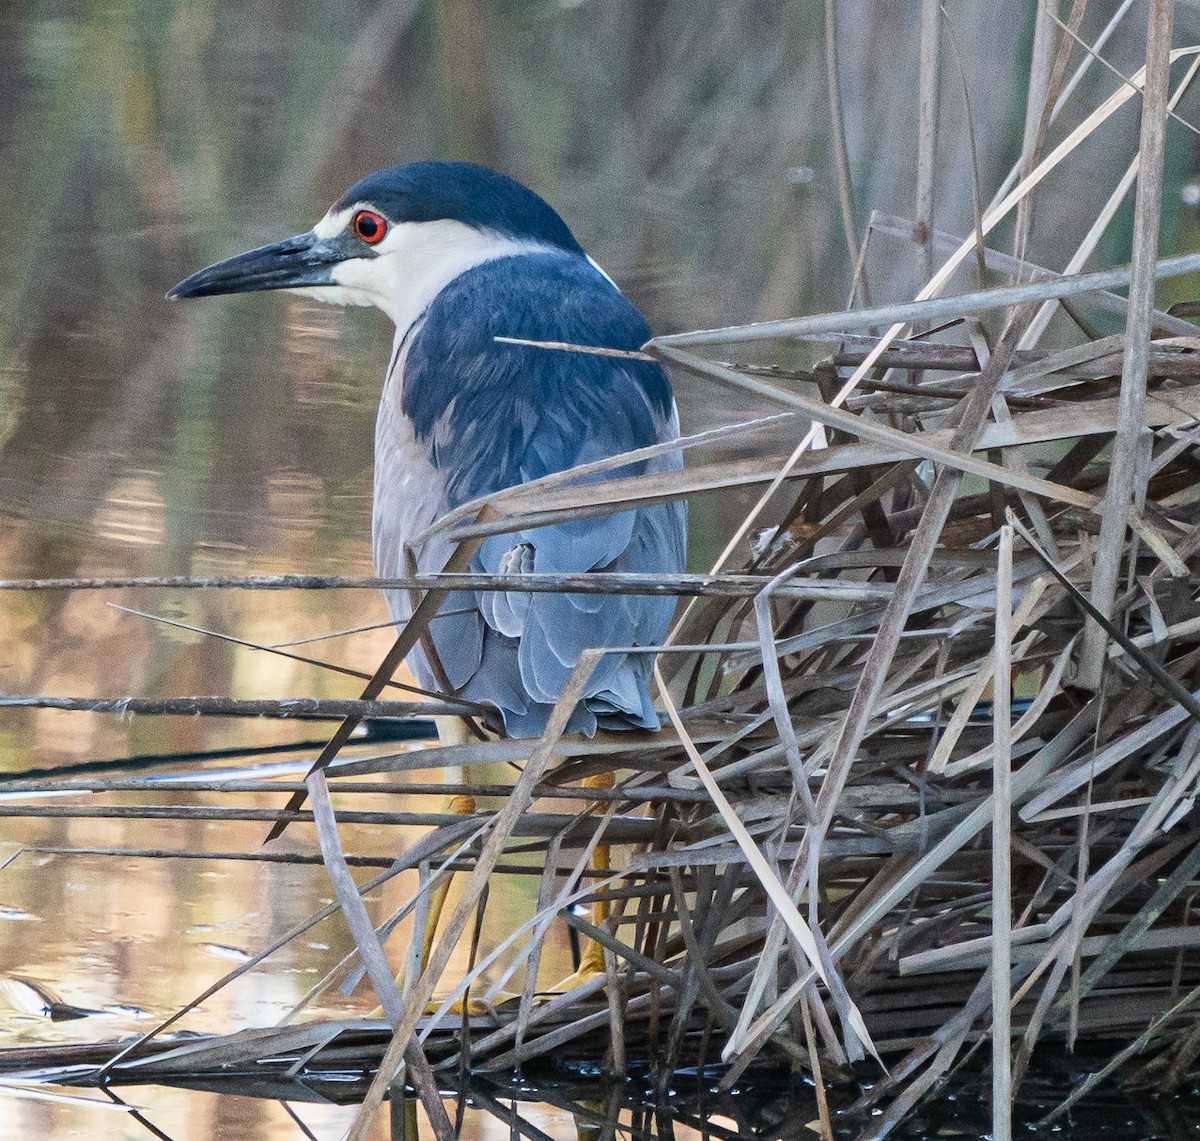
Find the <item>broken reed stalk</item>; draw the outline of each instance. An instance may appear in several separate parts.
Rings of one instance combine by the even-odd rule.
[[[735,442],[750,454],[693,461],[682,471],[587,482],[563,474],[465,506],[434,526],[458,544],[458,571],[485,536],[687,496],[751,487],[776,526],[727,550],[710,574],[666,581],[654,576],[434,577],[404,583],[426,597],[360,700],[311,707],[348,716],[406,705],[374,700],[449,589],[673,593],[690,600],[656,673],[671,723],[656,735],[562,736],[570,695],[541,741],[477,741],[440,753],[357,752],[345,761],[349,719],[320,757],[331,791],[376,792],[431,764],[505,761],[521,769],[515,786],[407,785],[412,796],[508,794],[504,806],[461,821],[444,813],[331,807],[323,774],[315,775],[322,844],[378,987],[387,989],[380,947],[404,961],[387,938],[403,918],[423,927],[430,885],[459,868],[462,892],[423,969],[411,955],[403,1001],[365,1047],[362,1028],[334,1025],[319,1044],[303,1026],[176,1047],[192,1068],[245,1053],[320,1064],[366,1056],[378,1070],[356,1137],[402,1064],[495,1067],[572,1054],[625,1066],[644,1056],[671,1066],[727,1061],[726,1084],[767,1058],[804,1066],[833,1091],[853,1059],[877,1050],[890,1069],[859,1101],[881,1138],[992,1031],[995,1137],[1012,1128],[1005,1111],[1034,1045],[1072,1031],[1145,1056],[1144,1081],[1187,1081],[1196,1055],[1188,1006],[1200,983],[1190,905],[1200,867],[1194,805],[1200,773],[1200,621],[1194,600],[1200,589],[1200,356],[1192,324],[1154,310],[1150,281],[1200,269],[1200,257],[1136,257],[1130,301],[1105,291],[1130,283],[1130,269],[1054,275],[1034,247],[1015,255],[982,248],[985,272],[1033,280],[938,298],[982,238],[1017,210],[1075,149],[1100,144],[1107,122],[1135,93],[1122,87],[1012,177],[968,237],[930,232],[928,246],[943,263],[918,301],[658,339],[646,351],[788,409],[784,416],[705,435],[712,449]],[[421,824],[430,830],[373,883],[409,869],[414,891],[368,933],[348,851],[358,825]],[[547,940],[565,923],[603,947],[604,974],[564,995],[543,995]],[[231,814],[277,822],[313,820],[294,800],[283,810],[241,805],[0,806],[10,814]],[[696,349],[809,337],[831,357],[810,371],[714,362]],[[459,940],[512,882],[529,885],[523,911],[505,911],[508,932],[461,977],[446,971]],[[1116,567],[1099,690],[1074,684],[1101,555]],[[145,796],[145,783],[47,778],[15,789]],[[219,780],[157,786],[175,797],[261,795],[263,782]],[[1131,433],[1150,442],[1134,488],[1109,455],[1108,443]],[[503,986],[520,997],[465,1022],[445,1008],[455,993],[485,999]],[[1134,417],[1123,372],[1140,354],[1149,388]],[[236,585],[303,589],[368,585],[367,581],[278,579]],[[1108,522],[1103,491],[1130,489],[1129,528]],[[868,243],[912,235],[912,223],[875,215]],[[602,899],[610,916],[595,926],[570,909]],[[1127,322],[1124,331],[1095,336],[1092,310]],[[1008,331],[994,345],[977,334],[992,313]],[[612,848],[612,873],[589,866],[600,842]],[[139,1081],[184,1059],[144,1059]],[[604,770],[618,777],[611,793],[582,784]],[[1060,109],[1058,65],[1041,88]],[[1069,300],[1072,318],[1057,331],[1047,317]],[[70,582],[0,583],[5,588],[65,589]],[[266,710],[230,702],[226,714]]]

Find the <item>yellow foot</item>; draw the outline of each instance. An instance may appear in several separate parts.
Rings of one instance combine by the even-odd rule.
[[[472,1016],[485,1016],[493,1013],[501,1006],[508,1002],[520,1000],[520,995],[505,991],[501,991],[491,1000],[471,995],[468,1014]],[[442,1000],[434,998],[427,1003],[423,1012],[427,1015],[435,1015],[441,1008]],[[449,1006],[449,1013],[458,1016],[462,1016],[464,1005],[461,997]],[[384,1014],[382,1007],[377,1007],[367,1016],[371,1018],[383,1018]]]
[[[577,970],[543,993],[552,995],[563,994],[593,980],[606,977],[604,950],[599,944],[589,939],[586,945]],[[602,875],[610,871],[610,853],[608,844],[600,843],[595,848],[592,858],[592,868],[594,872]],[[615,786],[615,774],[610,770],[583,779],[583,784],[585,788],[608,789]],[[594,927],[603,927],[609,918],[612,905],[607,901],[596,901],[591,908],[591,922]]]
[[[577,970],[548,989],[538,993],[554,996],[566,993],[598,978],[605,979],[606,973],[602,966],[598,968],[593,964],[589,964],[586,959]]]
[[[494,1013],[497,1008],[511,1001],[516,1001],[520,999],[520,995],[505,991],[500,991],[494,998],[489,1000],[472,995],[466,1012],[472,1016],[484,1016]],[[449,1007],[449,1012],[455,1015],[461,1016],[464,1009],[464,1001],[461,996]],[[425,1014],[430,1015],[435,1014],[441,1007],[441,1000],[434,998],[425,1006]]]

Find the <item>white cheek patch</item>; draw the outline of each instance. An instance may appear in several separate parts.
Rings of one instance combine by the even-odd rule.
[[[313,228],[313,233],[319,238],[323,239],[333,237],[348,228],[350,220],[359,207],[351,207],[336,211],[331,209]]]
[[[341,306],[358,305],[369,305],[373,303],[370,299],[362,295],[358,295],[340,286],[304,286],[289,288],[286,292],[324,303]]]
[[[379,258],[362,257],[364,258],[352,258],[336,263],[330,267],[330,275],[337,285],[352,289],[370,290],[380,285],[384,278],[377,263]]]
[[[373,305],[383,308],[380,302],[380,273],[374,258],[355,258],[338,263],[331,267],[331,276],[336,285],[329,287],[319,288],[315,291],[335,295],[327,299],[335,304],[344,305],[369,306]]]

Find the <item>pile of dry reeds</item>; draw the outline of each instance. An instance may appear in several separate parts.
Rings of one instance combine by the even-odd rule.
[[[1155,260],[1166,110],[1196,69],[1169,86],[1169,5],[1154,5],[1147,66],[1051,148],[1038,143],[966,240],[928,235],[939,270],[910,303],[657,339],[646,350],[672,365],[779,403],[786,415],[686,439],[683,472],[573,485],[570,472],[469,505],[439,523],[460,544],[446,576],[411,582],[426,598],[359,702],[337,707],[348,720],[279,821],[314,818],[337,897],[390,1024],[286,1027],[159,1053],[139,1042],[140,1076],[259,1058],[362,1057],[379,1066],[363,1121],[401,1068],[437,1113],[429,1063],[503,1068],[574,1049],[620,1072],[635,1052],[662,1067],[726,1060],[726,1086],[760,1058],[789,1059],[824,1084],[874,1054],[890,1064],[860,1104],[885,1109],[870,1126],[881,1137],[953,1066],[991,1038],[998,1099],[1006,1104],[1038,1041],[1106,1038],[1125,1079],[1167,1088],[1193,1072],[1200,1047],[1194,1012],[1200,976],[1191,911],[1200,873],[1200,831],[1193,810],[1200,774],[1200,345],[1191,322],[1154,308],[1155,279],[1200,271],[1200,255]],[[363,715],[413,711],[379,694],[451,586],[496,587],[496,578],[455,575],[484,536],[660,500],[753,485],[763,496],[710,574],[672,579],[611,575],[504,578],[504,589],[671,593],[688,599],[657,670],[668,719],[662,733],[575,740],[562,736],[571,691],[539,742],[478,741],[441,752],[363,757],[324,771]],[[464,818],[394,813],[393,822],[434,824],[426,838],[365,885],[352,879],[341,846],[353,819],[334,811],[329,792],[400,769],[514,761],[521,773],[499,809]],[[1062,274],[987,247],[987,236],[1006,219],[1028,235],[1033,191],[1132,98],[1144,100],[1141,147],[1079,254]],[[489,992],[478,986],[487,956],[463,979],[442,977],[499,876],[523,873],[504,859],[511,850],[543,855],[536,914],[512,933],[512,966]],[[443,918],[425,968],[414,954],[400,995],[361,897],[383,878],[417,867],[423,886],[400,912],[415,914],[419,948],[431,886],[457,871],[462,893]],[[549,1000],[537,992],[544,935],[560,919],[604,946],[606,974]],[[1131,266],[1079,273],[1141,163]],[[829,354],[810,370],[740,363],[737,354],[802,343]],[[974,267],[978,288],[944,296],[960,266]],[[866,241],[914,227],[876,216]],[[611,791],[582,786],[584,777],[614,772]],[[610,904],[599,927],[577,905]],[[599,844],[611,848],[611,871],[596,871]],[[450,1002],[469,993],[471,1015],[450,1013]],[[711,458],[714,448],[737,446],[743,459]],[[519,986],[519,997],[494,1005],[503,984]],[[757,442],[793,437],[778,455]],[[489,791],[438,784],[426,792]]]

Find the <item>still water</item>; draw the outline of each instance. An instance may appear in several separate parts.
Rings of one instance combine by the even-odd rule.
[[[372,418],[391,333],[380,316],[275,295],[169,306],[161,294],[190,271],[217,258],[308,227],[349,183],[378,166],[435,155],[489,162],[533,185],[563,212],[581,240],[662,332],[843,307],[851,282],[828,134],[821,4],[614,0],[112,0],[91,4],[29,0],[0,8],[0,578],[368,572]],[[74,808],[74,814],[0,818],[0,1047],[86,1042],[137,1033],[180,1007],[330,898],[321,868],[221,858],[260,849],[263,823],[203,818],[167,821],[88,818],[79,809],[135,800],[80,793],[69,799],[3,799],[0,810]],[[208,629],[269,646],[384,622],[384,604],[371,592],[125,591],[0,591],[0,691],[65,696],[354,696],[357,683],[195,631]],[[546,1090],[478,1090],[462,1121],[464,1137],[612,1136],[808,1136],[814,1110],[806,1089],[746,1091],[745,1101],[718,1105],[675,1094],[673,1123],[635,1087],[552,1098]],[[285,1102],[149,1086],[126,1090],[139,1115],[90,1093],[86,1105],[0,1091],[0,1138],[338,1138],[354,1112],[325,1100]],[[909,210],[918,2],[843,6],[843,86],[857,209]],[[7,773],[134,756],[311,741],[313,726],[194,718],[126,718],[46,710],[0,712],[0,767]],[[1008,0],[957,6],[957,33],[976,83],[977,170],[989,186],[1011,161],[1033,5]],[[181,1025],[188,1031],[229,1031],[275,1023],[351,948],[345,926],[331,919],[201,1004]],[[1133,1105],[1118,1099],[1061,1125],[1060,1136],[1177,1137],[1199,1131],[1187,1102]],[[764,409],[712,387],[677,377],[685,431],[760,415]],[[736,495],[691,504],[693,562],[704,567],[748,502]],[[987,1119],[969,1083],[903,1136],[980,1135]],[[948,147],[939,226],[960,233],[972,219],[969,147]],[[316,643],[326,660],[371,669],[391,642],[383,629]],[[876,300],[913,286],[913,259],[884,246],[872,262]],[[488,911],[485,945],[533,907],[532,891],[519,887]],[[359,827],[354,851],[387,858],[418,831]],[[310,1013],[364,1015],[375,1002],[328,991]],[[413,888],[402,876],[370,899],[373,917],[384,918]],[[93,1012],[72,1021],[50,1021],[38,994]],[[555,978],[569,971],[569,947],[558,932],[543,969]],[[293,825],[281,850],[312,855],[312,830]],[[964,137],[957,98],[944,109],[947,140]],[[1169,160],[1167,197],[1187,171]],[[1166,212],[1166,234],[1191,224]],[[177,803],[226,803],[177,792]]]

